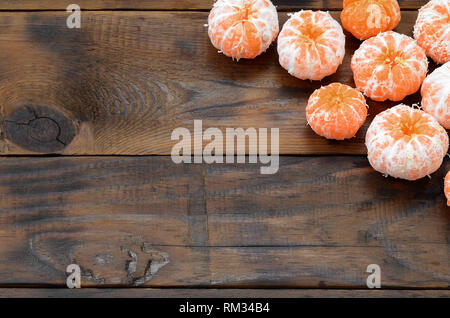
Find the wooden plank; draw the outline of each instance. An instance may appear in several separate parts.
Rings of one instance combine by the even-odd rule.
[[[229,299],[240,298],[334,298],[438,298],[446,298],[450,297],[450,290],[356,290],[322,289],[212,289],[184,289],[130,288],[107,288],[97,289],[93,288],[81,289],[30,288],[0,288],[0,298],[50,298],[54,297],[61,298],[98,298],[109,297],[132,298],[225,298]]]
[[[65,285],[65,267],[71,263],[79,263],[83,272],[82,281],[85,287],[142,285],[149,287],[205,286],[236,287],[322,287],[365,288],[368,264],[380,264],[382,271],[382,286],[392,288],[449,288],[448,210],[442,191],[442,180],[449,167],[449,161],[430,179],[410,182],[386,178],[372,170],[365,157],[281,157],[278,175],[260,175],[257,164],[225,165],[174,165],[169,157],[151,157],[87,157],[1,158],[0,166],[0,286]]]
[[[215,1],[213,0],[166,0],[162,1],[150,0],[78,0],[77,3],[83,10],[120,10],[118,9],[135,10],[209,10]],[[0,3],[0,10],[65,10],[69,2],[62,0],[42,0],[38,1],[32,0],[5,0]],[[272,0],[279,10],[312,9],[327,9],[329,10],[342,9],[342,0]],[[425,0],[398,0],[402,9],[417,9],[428,1]]]
[[[347,55],[337,73],[320,82],[301,81],[291,76],[279,66],[275,45],[257,59],[236,62],[218,53],[210,44],[204,24],[207,19],[207,12],[114,12],[84,12],[81,30],[68,29],[65,22],[67,14],[62,12],[0,12],[2,31],[0,35],[0,111],[0,154],[62,153],[67,155],[80,154],[117,154],[128,155],[157,154],[168,155],[176,141],[171,140],[171,132],[177,127],[188,127],[192,132],[194,119],[203,119],[203,128],[217,127],[223,130],[228,127],[280,128],[280,154],[364,154],[366,150],[363,143],[366,129],[375,114],[398,103],[378,103],[369,101],[370,113],[368,121],[353,139],[341,142],[329,141],[316,135],[306,124],[305,108],[309,95],[318,87],[337,81],[353,85],[350,58],[361,42],[347,35]],[[411,34],[417,12],[402,12],[402,21],[396,31]],[[415,94],[405,99],[406,104],[418,103],[420,96]],[[281,24],[288,18],[283,12],[280,16]],[[339,12],[332,12],[337,19]]]

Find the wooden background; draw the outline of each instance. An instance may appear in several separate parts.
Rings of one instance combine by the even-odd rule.
[[[315,88],[337,81],[354,86],[349,64],[352,53],[362,43],[347,33],[346,56],[337,73],[319,82],[302,81],[292,77],[279,66],[275,45],[257,59],[234,62],[211,47],[204,25],[213,0],[160,1],[106,0],[78,0],[83,11],[81,29],[66,28],[66,0],[0,0],[0,296],[64,297],[95,296],[184,297],[188,296],[329,297],[391,297],[450,296],[449,235],[450,216],[443,194],[443,178],[450,165],[448,159],[432,177],[413,182],[385,178],[370,167],[365,156],[364,135],[374,115],[398,103],[368,101],[370,117],[354,139],[342,142],[329,141],[314,134],[306,124],[305,113],[306,100]],[[169,155],[174,142],[169,138],[173,129],[180,126],[192,129],[194,119],[203,119],[203,127],[278,127],[280,131],[280,169],[277,175],[261,175],[257,164],[235,165],[175,165]],[[286,13],[308,8],[328,10],[338,20],[342,0],[308,1],[277,0],[281,25],[287,19]],[[402,20],[396,31],[411,35],[418,9],[425,1],[401,0]],[[65,267],[74,262],[82,267],[82,290],[65,289]],[[367,264],[381,265],[383,290],[366,289]],[[407,97],[404,102],[411,105],[420,101],[419,94]]]

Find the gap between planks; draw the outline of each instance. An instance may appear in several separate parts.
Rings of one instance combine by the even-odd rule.
[[[85,288],[74,290],[59,288],[0,288],[0,297],[7,297],[11,298],[24,297],[44,297],[46,296],[75,298],[80,297],[133,297],[156,298],[182,298],[184,297],[197,298],[213,297],[218,298],[281,298],[316,297],[343,297],[347,298],[360,297],[374,298],[383,297],[421,297],[446,298],[450,297],[450,290],[438,290],[428,289],[424,290],[382,289],[365,290],[359,289],[258,289],[206,289],[182,288]]]

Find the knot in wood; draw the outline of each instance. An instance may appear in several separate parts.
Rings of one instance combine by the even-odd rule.
[[[58,138],[60,134],[60,127],[57,122],[50,118],[40,117],[42,118],[37,118],[29,122],[29,127],[30,137],[39,142],[46,143],[50,142]]]
[[[72,140],[76,134],[76,127],[73,121],[66,117],[61,111],[45,106],[36,106],[24,105],[12,112],[5,120],[4,127],[6,138],[27,150],[38,152],[58,152],[65,148]]]

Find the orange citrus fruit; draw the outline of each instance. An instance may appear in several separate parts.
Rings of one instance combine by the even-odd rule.
[[[278,39],[278,47],[279,61],[282,67],[286,69],[291,75],[301,79],[320,80],[324,77],[335,73],[340,64],[341,64],[345,54],[345,38],[342,28],[337,21],[332,18],[327,12],[320,11],[302,10],[292,15],[284,25]]]
[[[342,140],[346,138],[352,138],[363,124],[367,116],[367,106],[364,96],[357,90],[347,85],[337,83],[333,83],[329,85],[315,90],[308,100],[306,111],[307,122],[317,134],[329,139]]]
[[[432,0],[420,9],[414,28],[414,37],[419,45],[425,49],[427,55],[433,59],[437,63],[442,64],[450,61],[450,0]]]
[[[270,0],[218,0],[214,5],[208,17],[208,34],[213,45],[225,55],[236,59],[245,58],[249,59],[254,58],[266,50],[277,37],[279,30],[278,15],[275,7]]]
[[[435,70],[427,76],[422,85],[421,91],[422,99],[422,107],[424,111],[434,116],[443,127],[450,130],[450,62],[448,62]]]
[[[392,30],[399,24],[401,18],[400,9],[397,0],[344,0],[343,5],[343,10],[341,13],[341,21],[344,29],[352,33],[352,35],[361,40],[364,40],[376,35],[381,32]]]
[[[443,159],[447,152],[449,144],[449,140],[446,130],[437,122],[435,118],[423,111],[401,104],[384,111],[377,115],[371,124],[367,132],[366,141],[369,162],[376,171],[395,177],[410,180],[415,180],[428,175],[434,172],[441,166]]]
[[[356,50],[351,61],[351,67],[357,88],[367,96],[376,101],[383,101],[387,99],[394,101],[402,100],[406,96],[415,93],[419,88],[426,76],[428,65],[427,57],[423,49],[417,45],[413,39],[405,35],[390,31],[379,33],[380,34],[363,42],[358,50]]]
[[[450,206],[450,170],[446,175],[444,181],[444,192],[447,199],[447,205]]]

